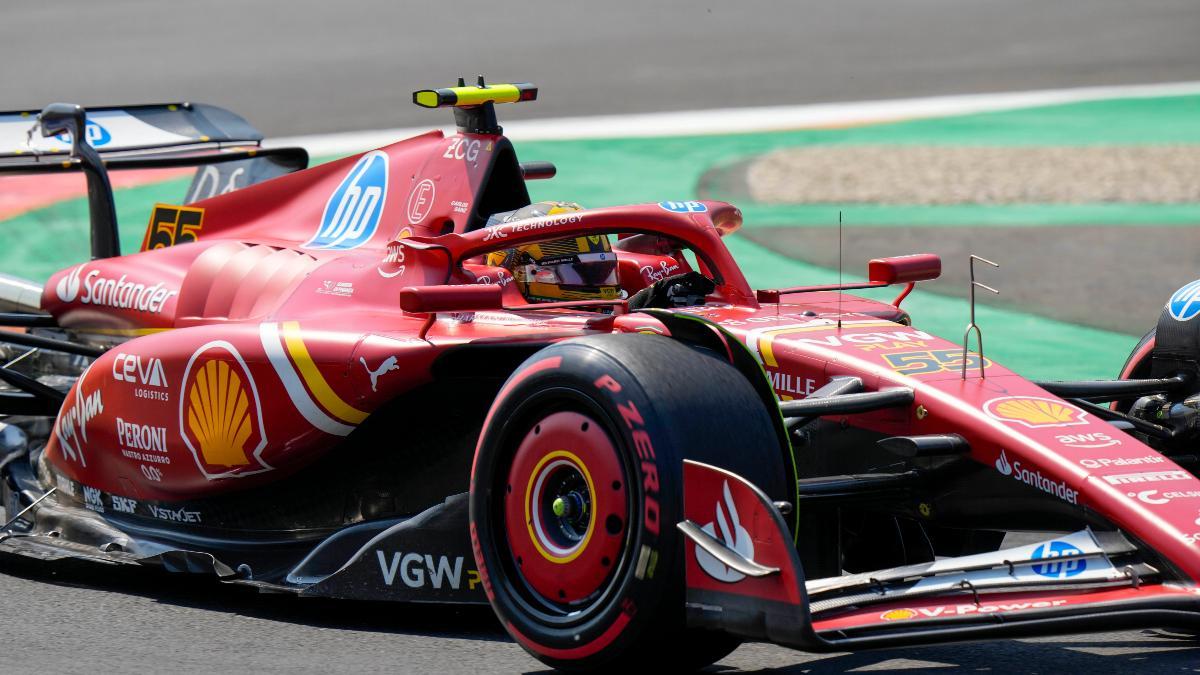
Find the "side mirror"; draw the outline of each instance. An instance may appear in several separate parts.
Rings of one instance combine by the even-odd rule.
[[[45,107],[41,112],[38,117],[43,137],[55,136],[66,132],[71,134],[72,146],[72,155],[78,156],[81,145],[86,145],[86,114],[84,109],[79,105],[63,103],[54,103]]]
[[[941,272],[941,261],[939,255],[926,253],[903,256],[873,259],[868,262],[868,279],[871,284],[903,284],[935,279],[939,277]]]
[[[503,309],[502,288],[499,284],[464,284],[462,285],[405,287],[400,292],[400,304],[403,311],[411,313],[427,313],[499,310]]]

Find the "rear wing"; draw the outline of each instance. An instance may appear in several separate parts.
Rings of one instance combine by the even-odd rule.
[[[102,107],[86,110],[76,104],[54,103],[40,111],[0,112],[0,175],[12,173],[31,174],[83,171],[87,178],[93,260],[121,254],[115,208],[108,171],[123,169],[160,169],[182,167],[209,167],[195,175],[186,200],[192,202],[308,167],[308,153],[302,148],[260,148],[264,135],[239,116],[217,106],[189,103]]]
[[[263,134],[250,125],[245,119],[227,110],[210,105],[189,103],[161,104],[91,108],[87,110],[86,135],[88,143],[100,153],[206,145],[219,147],[227,145],[258,146],[263,139]],[[41,155],[61,155],[70,153],[72,144],[68,133],[44,137],[35,131],[40,110],[0,112],[0,162],[13,158],[29,161],[39,161]]]

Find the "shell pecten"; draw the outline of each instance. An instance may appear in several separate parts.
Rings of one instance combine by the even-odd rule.
[[[994,407],[994,412],[1001,417],[1027,422],[1031,424],[1058,424],[1071,422],[1075,420],[1077,414],[1076,409],[1057,402],[1039,399],[1025,398],[1004,400]]]
[[[208,464],[222,466],[242,466],[250,463],[246,455],[245,446],[253,431],[253,421],[245,385],[240,376],[224,361],[210,360],[198,371],[188,393],[187,425],[199,444],[201,453]]]

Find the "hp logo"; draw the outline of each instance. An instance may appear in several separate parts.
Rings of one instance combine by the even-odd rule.
[[[359,159],[327,201],[318,231],[304,246],[308,248],[342,250],[355,248],[367,242],[377,229],[387,196],[388,182],[388,155],[381,151],[371,151]]]
[[[1082,555],[1082,551],[1070,543],[1059,541],[1052,541],[1037,547],[1032,556],[1033,560],[1049,561],[1033,565],[1033,571],[1040,576],[1056,579],[1062,579],[1075,576],[1085,571],[1087,567],[1087,561],[1081,558],[1066,560],[1054,560],[1058,558]]]

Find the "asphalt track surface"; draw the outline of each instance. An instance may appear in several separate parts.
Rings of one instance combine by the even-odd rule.
[[[154,0],[60,0],[53,2],[8,2],[0,11],[0,109],[33,109],[61,99],[88,105],[184,100],[224,105],[244,115],[271,136],[445,123],[442,117],[411,105],[411,90],[451,84],[454,77],[482,72],[494,81],[533,81],[543,88],[538,104],[505,108],[506,119],[860,100],[1200,79],[1200,13],[1192,0],[905,0],[751,0],[744,2],[705,0],[609,0],[597,2],[459,0],[454,2],[376,0],[310,3],[288,1],[200,0],[183,3]]]
[[[529,3],[388,1],[325,3],[214,1],[189,2],[68,0],[50,3],[11,3],[0,11],[0,109],[38,108],[57,99],[92,105],[181,99],[215,103],[239,111],[271,136],[443,123],[409,104],[409,91],[482,70],[494,80],[519,79],[537,82],[544,92],[536,105],[506,109],[506,118],[576,115],[837,101],[1200,79],[1200,12],[1191,0],[1070,0],[1065,2],[956,0],[716,3],[675,0],[667,2]],[[5,565],[0,581],[7,631],[0,667],[3,672],[510,672],[543,670],[504,635],[489,612],[298,601],[171,579]],[[816,657],[765,645],[745,645],[717,667],[727,671],[818,673],[900,669],[910,672],[997,671],[1019,673],[1116,672],[1188,672],[1200,666],[1200,651],[1190,643],[1128,630],[1120,633]]]

